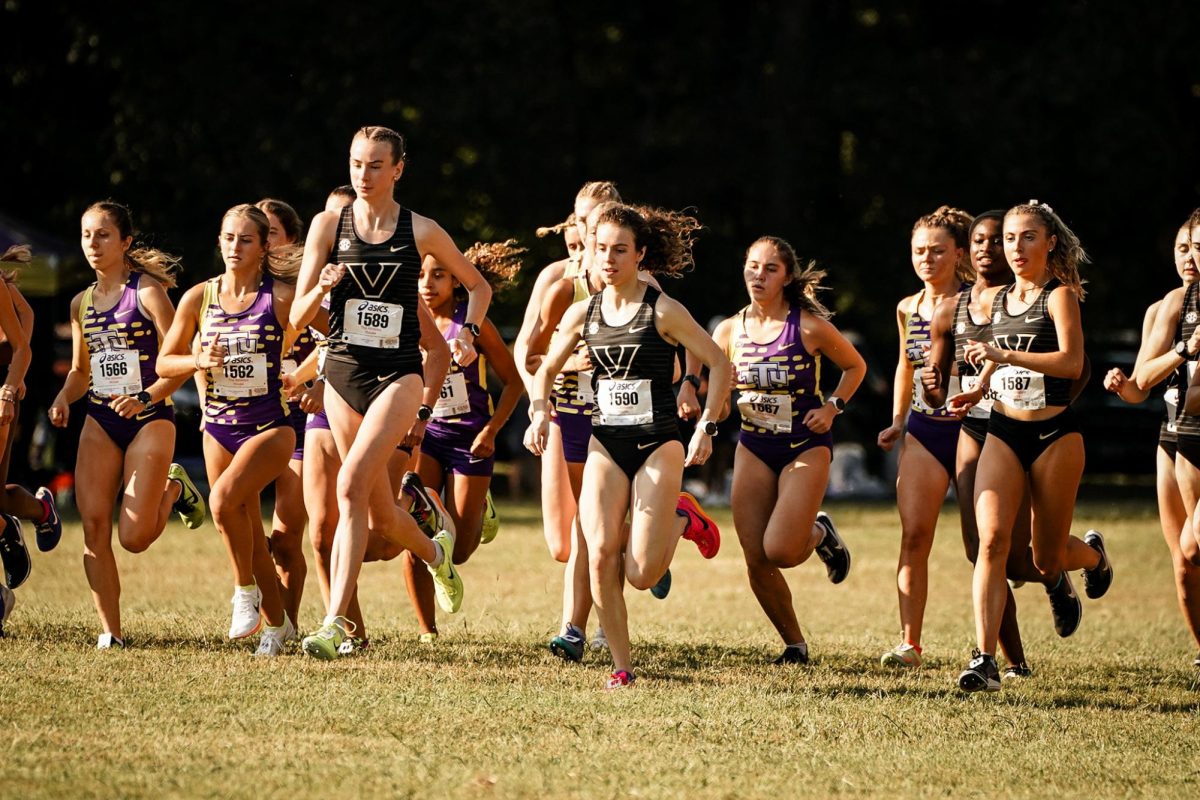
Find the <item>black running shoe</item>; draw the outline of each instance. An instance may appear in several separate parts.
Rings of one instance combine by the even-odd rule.
[[[959,676],[958,685],[963,691],[971,693],[985,690],[991,692],[999,691],[1001,684],[1001,678],[994,656],[983,654],[975,650],[967,667]]]
[[[1022,662],[1018,664],[1010,664],[1003,673],[1003,679],[1022,678],[1028,678],[1032,676],[1032,670],[1026,662]]]
[[[772,662],[773,665],[798,664],[805,665],[809,663],[808,651],[806,646],[788,645],[781,655]]]
[[[47,518],[42,522],[35,525],[36,539],[39,550],[43,552],[48,552],[54,549],[60,541],[62,533],[62,523],[56,509],[54,495],[45,487],[40,487],[35,494],[35,498],[47,505]]]
[[[1069,574],[1065,571],[1061,573],[1059,582],[1053,587],[1047,586],[1046,590],[1051,607],[1055,629],[1059,636],[1065,638],[1071,636],[1077,629],[1082,619],[1082,604],[1072,585]]]
[[[1107,554],[1103,536],[1099,531],[1090,530],[1085,534],[1084,542],[1097,551],[1100,557],[1100,561],[1097,567],[1089,570],[1085,569],[1083,573],[1086,595],[1093,600],[1104,596],[1110,587],[1113,579],[1113,569]]]
[[[672,575],[669,567],[656,584],[649,590],[652,596],[660,600],[666,599],[672,587]]]
[[[435,503],[432,495],[426,488],[417,473],[410,471],[403,474],[401,486],[402,492],[411,497],[412,503],[409,512],[425,535],[432,538],[440,531],[446,528],[445,516],[442,512],[442,505],[439,498]]]
[[[834,585],[844,581],[850,571],[851,563],[851,558],[849,550],[837,531],[830,516],[822,511],[817,514],[815,522],[825,530],[825,534],[816,549],[817,555],[826,566],[829,579]]]
[[[28,549],[23,538],[21,524],[17,519],[7,514],[0,513],[0,520],[4,525],[4,529],[0,533],[0,558],[3,562],[6,584],[11,589],[15,589],[25,582],[31,572],[31,562]]]

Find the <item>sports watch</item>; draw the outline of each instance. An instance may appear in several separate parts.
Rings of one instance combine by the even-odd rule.
[[[433,410],[429,405],[422,404],[419,408],[417,414],[417,420],[423,422],[428,421],[432,416]]]
[[[682,381],[692,384],[695,389],[699,391],[701,387],[701,382],[699,377],[693,374],[687,374],[683,376]]]
[[[846,403],[842,398],[835,396],[831,396],[828,402],[832,404],[839,415],[844,412]]]
[[[134,395],[134,399],[146,406],[152,405],[152,398],[149,392],[143,389]]]
[[[465,330],[470,332],[474,339],[478,339],[481,332],[480,326],[474,323],[466,322],[461,325],[461,330]]]
[[[1186,360],[1189,358],[1188,342],[1185,340],[1180,340],[1175,346],[1174,350],[1176,355]]]
[[[711,421],[704,421],[699,424],[699,429],[707,436],[712,437],[716,435],[718,431],[718,427],[716,422],[709,420]]]

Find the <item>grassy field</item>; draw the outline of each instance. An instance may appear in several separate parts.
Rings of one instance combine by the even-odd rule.
[[[716,514],[728,533],[720,556],[706,563],[685,542],[674,565],[675,586],[665,603],[631,591],[629,599],[639,683],[631,690],[605,694],[606,659],[590,653],[583,666],[561,663],[544,646],[558,625],[561,569],[546,556],[536,506],[501,506],[501,534],[466,566],[467,600],[434,646],[419,646],[396,564],[368,565],[361,590],[374,645],[370,654],[326,665],[293,653],[272,661],[252,657],[253,643],[227,643],[230,579],[223,548],[211,526],[192,534],[175,523],[145,555],[120,554],[128,651],[95,652],[97,624],[80,563],[80,530],[72,526],[57,551],[37,558],[0,647],[0,701],[5,739],[0,796],[15,798],[238,796],[659,797],[925,796],[1104,797],[1141,795],[1195,797],[1200,793],[1200,695],[1192,645],[1177,610],[1166,551],[1150,506],[1091,504],[1079,510],[1077,525],[1105,530],[1116,569],[1115,585],[1103,601],[1086,601],[1083,625],[1069,641],[1056,638],[1043,592],[1035,586],[1017,591],[1033,679],[1007,682],[999,695],[963,697],[953,685],[972,643],[969,577],[952,508],[947,507],[934,551],[924,670],[905,675],[880,670],[877,656],[898,639],[893,573],[898,541],[894,509],[884,506],[830,506],[854,553],[854,570],[845,584],[831,587],[816,559],[789,574],[815,662],[799,669],[768,666],[780,647],[748,589],[727,510]],[[311,630],[322,614],[311,574],[300,627]]]

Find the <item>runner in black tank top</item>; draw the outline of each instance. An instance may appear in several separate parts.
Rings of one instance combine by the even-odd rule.
[[[434,326],[421,326],[417,312],[417,280],[422,255],[433,255],[470,293],[463,328],[452,347],[460,364],[468,365],[476,358],[472,342],[486,313],[492,290],[438,224],[401,207],[392,197],[404,167],[404,140],[396,131],[372,125],[359,130],[352,141],[350,155],[351,181],[358,195],[353,204],[339,213],[321,212],[311,225],[291,318],[294,328],[309,325],[324,297],[330,295],[331,340],[325,361],[327,383],[326,414],[343,465],[338,480],[339,527],[333,545],[329,608],[321,628],[302,642],[307,654],[331,661],[354,626],[345,618],[354,595],[368,537],[368,525],[425,562],[433,575],[439,604],[453,614],[462,602],[462,582],[452,564],[453,528],[437,499],[410,482],[413,519],[396,504],[386,465],[403,438],[430,417],[444,380],[447,362],[434,369],[434,353],[446,353],[446,343]],[[423,381],[418,343],[430,355]]]
[[[685,453],[675,428],[675,406],[670,394],[670,351],[680,343],[709,366],[714,385],[730,385],[731,367],[721,350],[681,305],[638,279],[639,269],[674,275],[691,265],[690,244],[680,227],[682,215],[654,214],[648,219],[630,207],[616,206],[599,215],[593,262],[606,287],[587,304],[573,304],[563,317],[550,350],[532,381],[530,421],[525,444],[537,456],[544,451],[549,427],[548,400],[553,380],[581,337],[586,338],[595,370],[596,410],[580,496],[579,518],[587,545],[595,604],[608,641],[615,669],[607,684],[612,689],[632,684],[629,636],[621,585],[622,557],[625,575],[632,587],[645,590],[655,585],[668,568],[680,535],[697,543],[704,557],[713,557],[719,547],[719,531],[690,495],[679,493],[683,466],[707,460],[722,403],[721,392],[710,393],[702,420]],[[624,522],[631,512],[632,520],[626,542]],[[640,451],[650,451],[643,464]]]
[[[1183,285],[1148,307],[1143,324],[1142,342],[1130,378],[1119,368],[1112,368],[1105,378],[1105,388],[1129,403],[1141,403],[1148,397],[1154,385],[1165,380],[1164,415],[1156,451],[1156,478],[1158,507],[1161,529],[1170,553],[1178,598],[1186,623],[1195,643],[1200,647],[1200,566],[1194,565],[1183,555],[1181,537],[1188,519],[1188,510],[1177,474],[1182,472],[1185,483],[1196,472],[1190,462],[1180,467],[1176,464],[1176,413],[1186,394],[1186,385],[1180,386],[1180,368],[1188,362],[1174,350],[1181,343],[1186,354],[1200,313],[1195,313],[1185,335],[1185,321],[1188,316],[1180,299],[1195,282],[1200,274],[1192,255],[1190,227],[1186,222],[1176,233],[1173,264]],[[1190,344],[1192,348],[1200,347],[1200,340]],[[1200,656],[1196,656],[1195,664],[1200,667]],[[1193,486],[1187,493],[1194,498]]]
[[[1052,603],[1075,600],[1066,571],[1082,568],[1088,596],[1100,598],[1111,585],[1112,573],[1100,534],[1091,530],[1082,543],[1069,536],[1078,483],[1083,471],[1083,442],[1069,410],[1071,382],[1083,372],[1085,361],[1079,305],[1083,292],[1077,266],[1087,258],[1077,238],[1048,207],[1035,201],[1008,211],[1003,222],[1005,254],[1017,280],[1012,286],[991,290],[980,299],[993,305],[992,342],[972,342],[964,349],[967,361],[980,366],[987,360],[998,366],[991,380],[995,400],[976,478],[975,507],[980,542],[973,589],[978,649],[957,681],[963,691],[999,690],[1001,677],[995,660],[998,633],[1007,598],[1006,571],[1013,530],[1029,481],[1033,501],[1033,557],[1049,587]]]

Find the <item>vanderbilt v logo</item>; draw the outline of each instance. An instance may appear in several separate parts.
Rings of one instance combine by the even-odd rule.
[[[592,359],[605,369],[607,378],[626,379],[641,346],[640,344],[624,345],[590,346],[589,349]]]
[[[361,263],[348,263],[347,268],[350,274],[354,279],[365,299],[376,299],[382,296],[395,276],[401,264],[397,263],[381,263],[377,265]]]

